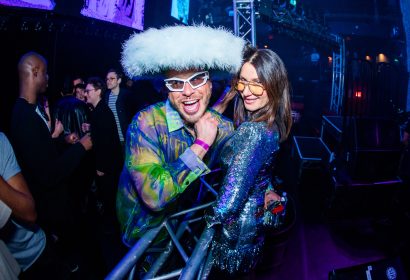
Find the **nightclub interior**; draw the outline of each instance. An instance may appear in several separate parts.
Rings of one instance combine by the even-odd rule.
[[[47,235],[46,252],[57,257],[39,258],[42,262],[59,260],[54,269],[46,269],[40,265],[33,270],[22,268],[18,279],[222,279],[310,280],[391,279],[410,279],[410,155],[408,143],[410,132],[410,3],[406,0],[346,0],[332,1],[310,0],[0,0],[0,30],[2,61],[0,76],[4,87],[0,96],[0,131],[6,135],[16,151],[13,133],[13,109],[21,91],[20,59],[29,52],[39,53],[47,62],[48,86],[41,97],[50,108],[52,123],[54,110],[66,96],[76,94],[72,82],[77,78],[101,77],[108,87],[110,68],[126,72],[121,63],[124,44],[130,37],[167,26],[207,26],[227,30],[258,49],[268,49],[278,54],[285,64],[289,81],[292,124],[289,136],[280,145],[273,173],[282,195],[287,197],[283,223],[279,228],[267,229],[260,259],[250,272],[232,276],[212,270],[209,266],[211,241],[216,235],[204,225],[205,215],[215,199],[223,179],[219,167],[196,179],[202,194],[201,204],[195,204],[166,215],[159,226],[148,231],[132,246],[113,248],[115,241],[104,245],[99,232],[105,230],[99,197],[95,199],[97,179],[89,178],[87,162],[83,161],[85,168],[68,176],[70,184],[81,184],[82,189],[72,193],[80,217],[66,234],[73,234],[75,245],[59,243],[59,235],[43,225],[40,214],[37,222]],[[168,91],[161,77],[147,78],[124,74],[121,85],[134,96],[133,114],[168,99]],[[210,106],[231,88],[231,77],[217,76],[212,79]],[[30,188],[31,178],[15,152],[23,174],[33,195],[38,214],[42,210],[41,201],[36,200],[38,193]],[[88,81],[82,87],[88,99],[97,83]],[[222,114],[229,119],[234,119],[234,105],[232,102]],[[133,140],[130,131],[124,137],[126,156],[131,153],[126,145]],[[99,157],[96,149],[90,160],[88,164],[95,164]],[[0,200],[6,203],[1,190],[4,175],[0,173]],[[167,239],[157,243],[155,237],[164,233]],[[191,77],[182,83],[195,89]],[[8,239],[0,227],[0,241]],[[209,144],[195,141],[199,145],[208,150]],[[175,40],[176,46],[192,42]],[[249,81],[243,92],[253,90]],[[157,53],[165,57],[171,53]],[[32,149],[37,149],[34,139]],[[65,147],[57,149],[62,153]]]

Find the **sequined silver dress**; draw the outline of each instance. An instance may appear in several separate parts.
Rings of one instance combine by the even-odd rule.
[[[213,214],[206,216],[208,227],[215,227],[218,233],[213,241],[212,248],[213,264],[220,269],[229,273],[246,272],[255,265],[262,247],[264,238],[263,233],[263,212],[265,190],[272,184],[272,169],[279,146],[279,135],[277,131],[268,130],[264,122],[243,122],[226,143],[221,152],[221,166],[224,172],[224,179],[218,195],[216,203],[213,208]]]

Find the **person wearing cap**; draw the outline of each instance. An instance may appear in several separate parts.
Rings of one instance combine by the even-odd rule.
[[[122,64],[127,74],[132,77],[151,76],[160,74],[165,75],[164,81],[168,91],[168,100],[150,106],[137,113],[130,124],[126,136],[124,167],[120,179],[117,197],[117,212],[123,235],[123,242],[130,247],[148,230],[159,225],[167,214],[178,212],[188,202],[197,197],[199,190],[195,182],[198,177],[208,173],[217,162],[221,148],[234,129],[232,122],[214,110],[208,108],[212,90],[211,77],[212,71],[235,73],[241,65],[242,51],[245,45],[245,41],[222,29],[215,29],[204,26],[175,26],[159,29],[151,29],[133,36],[124,45],[122,56]]]

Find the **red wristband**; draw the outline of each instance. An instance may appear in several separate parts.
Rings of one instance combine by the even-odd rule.
[[[208,144],[201,140],[197,138],[194,142],[194,144],[196,144],[200,146],[205,150],[208,151],[210,147]]]

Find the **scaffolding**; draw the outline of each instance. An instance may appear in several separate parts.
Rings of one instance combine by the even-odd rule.
[[[330,103],[330,111],[337,115],[341,115],[342,111],[343,104],[344,90],[344,85],[345,63],[345,44],[343,39],[339,38],[340,39],[338,52],[334,51],[333,54],[332,85],[332,89]]]
[[[170,279],[177,277],[184,280],[197,278],[198,279],[206,279],[212,266],[209,258],[205,260],[211,242],[214,234],[214,229],[210,228],[204,228],[203,216],[204,210],[214,204],[213,200],[209,202],[204,202],[200,200],[197,205],[190,208],[168,216],[163,220],[161,224],[147,231],[135,244],[105,279],[107,280],[130,279],[153,279],[157,280]],[[208,193],[212,198],[216,197],[217,193],[214,189],[220,184],[216,178],[221,169],[215,169],[209,175],[209,181],[200,176],[200,193]],[[155,254],[155,261],[150,266],[148,271],[141,275],[141,268],[139,265],[148,254]],[[177,257],[181,257],[181,268],[167,267],[167,261]],[[155,241],[162,231],[167,231],[167,239],[158,245]],[[188,246],[186,235],[193,243]],[[202,230],[201,237],[196,235]]]
[[[236,35],[246,39],[256,47],[256,34],[255,17],[259,17],[263,21],[268,23],[279,33],[300,40],[312,43],[323,45],[334,50],[332,59],[333,63],[332,87],[329,110],[339,116],[342,112],[344,89],[345,59],[345,44],[343,38],[337,35],[329,33],[326,27],[317,21],[306,17],[304,13],[297,13],[296,8],[288,9],[278,1],[266,0],[258,0],[255,5],[255,0],[233,0],[234,18],[234,31]]]
[[[255,13],[254,0],[233,0],[234,18],[234,34],[246,40],[254,46],[256,46],[256,41],[255,18]]]

